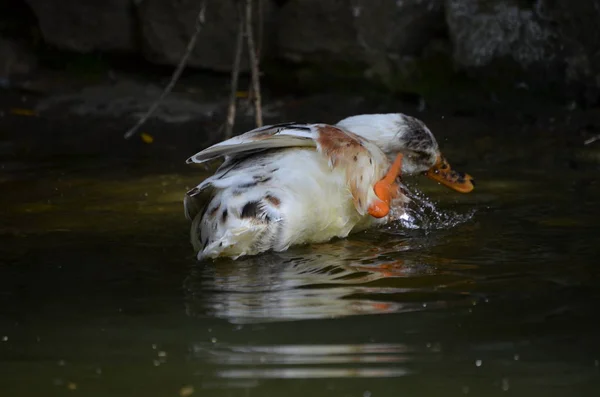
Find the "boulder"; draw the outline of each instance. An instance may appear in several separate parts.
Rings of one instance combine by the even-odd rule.
[[[440,31],[444,31],[443,0],[400,0],[396,1],[384,0],[289,0],[282,8],[279,16],[278,43],[281,54],[289,59],[303,61],[325,59],[338,61],[365,62],[369,65],[374,58],[395,58],[418,55],[429,41]]]
[[[561,52],[561,58],[566,66],[565,77],[568,88],[573,94],[578,96],[584,101],[590,103],[600,103],[600,30],[598,26],[600,19],[600,0],[584,0],[576,1],[558,0],[552,3],[553,7],[547,7],[546,12],[547,18],[553,22],[560,40]]]
[[[138,13],[140,22],[144,53],[147,59],[156,63],[172,65],[177,65],[185,52],[189,41],[196,29],[196,21],[202,2],[198,0],[140,0],[138,7]],[[188,61],[188,65],[217,71],[230,71],[234,57],[238,27],[238,12],[235,0],[206,0],[205,21],[197,41],[195,48]],[[262,6],[263,29],[264,29],[261,56],[268,52],[272,35],[274,5],[268,0],[262,0],[261,2],[255,1],[255,7],[253,17],[255,38],[258,34],[258,3]],[[241,70],[248,70],[247,52],[243,52]]]
[[[446,0],[446,16],[450,37],[453,44],[453,56],[456,64],[482,77],[501,76],[520,81],[528,86],[553,86],[587,102],[597,102],[600,91],[600,31],[597,27],[600,16],[600,0],[538,0],[534,2],[525,2],[517,0],[492,1],[484,0]],[[511,68],[516,65],[516,72]]]
[[[94,51],[136,51],[134,5],[131,0],[26,0],[37,18],[42,35],[46,42],[62,49],[83,53]]]
[[[362,60],[362,51],[357,39],[357,33],[351,0],[330,1],[314,0],[291,0],[284,4],[279,14],[277,43],[281,55],[291,60],[302,61],[316,57],[316,61],[323,60],[357,59]]]
[[[526,67],[534,63],[550,61],[555,56],[556,44],[556,33],[547,27],[545,22],[537,14],[534,9],[519,6],[523,3],[516,0],[506,0],[498,2],[483,0],[446,0],[446,16],[450,35],[454,50],[454,58],[458,65],[469,67],[480,67],[488,65],[497,59],[510,59],[522,66]]]

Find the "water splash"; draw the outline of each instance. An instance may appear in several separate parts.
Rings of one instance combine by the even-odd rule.
[[[471,220],[477,210],[472,209],[465,213],[460,213],[456,211],[445,209],[441,209],[433,200],[418,189],[414,187],[409,187],[403,183],[402,188],[405,194],[410,200],[403,209],[398,208],[392,209],[392,215],[395,221],[387,228],[392,231],[399,231],[403,229],[422,230],[435,230],[452,228]]]

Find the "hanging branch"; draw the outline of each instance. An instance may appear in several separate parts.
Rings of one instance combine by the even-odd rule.
[[[257,46],[256,53],[259,60],[262,52],[264,32],[263,4],[263,0],[257,0],[257,11],[258,9],[257,20],[258,29],[257,38]]]
[[[252,18],[252,0],[246,0],[246,31],[248,50],[252,78],[253,100],[255,111],[255,119],[256,127],[260,127],[263,125],[262,116],[261,98],[260,87],[259,64],[253,35]]]
[[[171,92],[182,73],[195,46],[200,32],[205,24],[205,16],[206,0],[203,0],[201,4],[200,10],[199,10],[195,25],[195,31],[187,45],[186,51],[175,70],[169,83],[155,102],[151,106],[143,117],[129,130],[125,133],[124,138],[128,139],[136,133],[139,129],[156,110],[166,96]]]
[[[243,47],[244,23],[244,15],[242,5],[238,3],[238,20],[239,18],[238,31],[236,41],[236,46],[231,77],[231,85],[229,102],[224,135],[225,140],[231,138],[236,115],[236,110],[237,90],[239,77],[241,58]]]
[[[257,7],[258,11],[257,18],[257,25],[258,29],[256,41],[256,56],[260,61],[262,51],[263,43],[264,31],[263,8],[263,0],[257,0]],[[248,97],[247,99],[248,103],[248,108],[253,101],[254,95],[254,90],[251,81],[248,90]]]

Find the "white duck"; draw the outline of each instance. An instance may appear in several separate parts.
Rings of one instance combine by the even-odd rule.
[[[198,254],[198,259],[252,255],[271,250],[282,251],[296,244],[323,242],[390,221],[390,206],[401,207],[406,200],[395,181],[401,174],[425,173],[429,177],[460,192],[470,192],[473,188],[473,179],[469,176],[452,170],[440,152],[436,140],[424,123],[412,117],[398,113],[353,116],[340,121],[336,125],[287,123],[262,127],[211,146],[188,159],[187,163],[200,163],[223,156],[225,160],[216,173],[188,192],[184,200],[186,218],[192,221],[191,241]]]

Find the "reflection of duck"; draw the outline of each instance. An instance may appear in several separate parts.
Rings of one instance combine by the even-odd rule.
[[[434,136],[420,120],[401,114],[357,115],[346,119],[335,125],[290,123],[259,128],[207,148],[188,159],[188,163],[201,163],[225,155],[225,162],[215,174],[187,193],[184,203],[186,215],[192,222],[191,239],[200,259],[208,257],[252,255],[269,250],[282,251],[295,244],[326,241],[334,237],[345,237],[350,233],[390,221],[390,205],[405,202],[406,198],[399,190],[396,181],[401,172],[405,174],[425,173],[431,178],[460,192],[470,192],[473,188],[471,176],[452,171],[440,152]]]
[[[471,282],[469,278],[457,273],[457,264],[446,258],[436,256],[428,257],[423,253],[432,241],[430,237],[393,239],[375,246],[367,235],[306,247],[296,247],[281,253],[272,252],[259,256],[243,257],[235,261],[223,259],[215,263],[202,263],[192,267],[183,287],[186,298],[186,310],[189,316],[213,316],[234,323],[259,323],[290,320],[335,318],[362,315],[408,312],[437,309],[453,305],[471,304],[468,294],[463,293],[462,285]],[[447,286],[457,284],[456,288]]]
[[[393,302],[383,298],[397,290],[392,283],[378,287],[377,293],[371,283],[380,280],[409,277],[428,273],[432,268],[410,259],[390,259],[389,253],[410,250],[412,245],[404,240],[396,241],[383,247],[376,247],[364,241],[352,239],[321,244],[311,248],[299,247],[282,253],[268,253],[259,257],[244,257],[236,261],[224,260],[214,264],[205,264],[193,267],[189,276],[184,283],[187,311],[190,316],[209,314],[236,323],[241,323],[340,317],[355,315],[377,314],[418,310],[421,304]],[[380,294],[380,299],[369,299],[369,294],[376,296]]]

